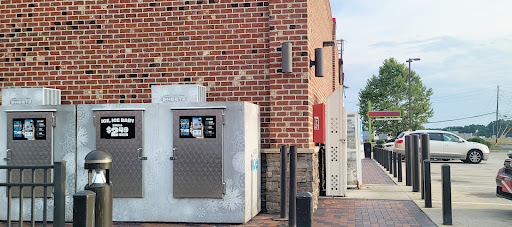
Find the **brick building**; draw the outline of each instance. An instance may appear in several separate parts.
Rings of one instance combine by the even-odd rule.
[[[151,101],[151,86],[165,84],[198,84],[207,87],[207,101],[249,101],[261,106],[261,130],[263,161],[263,178],[272,178],[273,168],[269,169],[278,147],[283,144],[297,144],[299,148],[299,158],[303,157],[307,167],[303,172],[312,176],[299,179],[299,186],[313,191],[318,177],[315,167],[315,145],[312,140],[312,105],[323,102],[339,85],[338,46],[323,43],[336,40],[335,22],[332,18],[328,0],[129,0],[0,0],[0,87],[43,87],[61,89],[63,104],[142,103]],[[281,46],[283,42],[291,42],[293,47],[293,73],[281,73]],[[324,47],[325,77],[315,77],[315,66],[310,67],[310,60],[315,60],[314,49]],[[263,195],[274,190],[275,180],[264,181]]]

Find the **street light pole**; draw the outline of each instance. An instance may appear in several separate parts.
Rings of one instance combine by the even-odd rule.
[[[409,58],[406,62],[410,63],[409,64],[408,82],[409,89],[408,102],[408,110],[409,124],[409,130],[412,130],[411,117],[411,62],[414,61],[418,61],[421,59],[419,58],[412,58],[414,59]]]

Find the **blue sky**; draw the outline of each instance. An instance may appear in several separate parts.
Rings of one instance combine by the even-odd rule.
[[[364,0],[331,0],[332,13],[337,22],[337,38],[345,40],[343,57],[344,61],[345,84],[350,87],[346,92],[345,103],[350,113],[358,110],[358,93],[366,84],[367,79],[376,74],[384,59],[392,57],[403,63],[409,58],[421,58],[421,60],[412,63],[411,68],[421,76],[424,85],[434,90],[434,94],[431,98],[434,115],[429,122],[435,122],[469,117],[485,114],[489,115],[454,121],[424,124],[428,128],[434,128],[475,124],[487,124],[496,119],[497,85],[500,85],[499,118],[512,117],[512,1],[508,0],[477,1],[473,0],[431,0],[427,1],[405,0],[372,1]]]

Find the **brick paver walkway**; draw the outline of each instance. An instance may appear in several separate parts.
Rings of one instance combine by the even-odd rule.
[[[332,198],[320,197],[318,210],[314,213],[313,222],[313,227],[326,227],[349,226],[359,227],[368,226],[390,227],[395,226],[411,227],[422,226],[435,226],[417,206],[413,201],[382,200],[354,199],[338,198]],[[254,227],[279,227],[288,226],[288,221],[275,221],[271,218],[279,217],[279,214],[271,214],[261,213],[244,225],[232,224],[193,224],[171,223],[124,223],[116,222],[113,226],[122,227],[219,227],[231,227],[235,226]],[[7,226],[4,221],[0,226]],[[67,226],[71,227],[72,223],[67,223]],[[40,222],[36,226],[42,226]],[[13,223],[16,227],[18,223]]]
[[[372,159],[366,158],[361,160],[362,162],[362,180],[363,184],[395,184],[395,182],[382,170],[377,162]]]
[[[421,210],[413,201],[356,199],[321,197],[319,200],[318,210],[314,213],[313,222],[313,227],[360,226],[375,226],[382,227],[401,226],[405,227],[428,226],[436,226]],[[288,221],[273,221],[280,214],[273,214],[261,213],[244,225],[232,224],[193,224],[171,223],[122,223],[116,222],[113,226],[134,227],[166,227],[170,226],[175,227],[209,227],[216,226],[221,227],[234,226],[257,227],[255,226],[275,227],[288,226]],[[363,184],[395,184],[392,180],[378,165],[373,159],[362,159]],[[0,226],[6,226],[4,221]],[[72,226],[70,223],[66,226]]]
[[[386,226],[407,226],[411,227],[422,226],[435,226],[417,206],[413,201],[382,200],[354,199],[338,198],[332,198],[320,197],[318,210],[314,213],[313,224],[314,227],[360,226],[377,226],[381,227]],[[122,223],[116,222],[113,226],[122,227],[223,227],[232,226],[259,227],[278,227],[287,226],[288,221],[275,221],[271,219],[279,216],[279,214],[271,214],[261,213],[244,225],[214,224],[192,224],[170,223]],[[5,223],[0,223],[0,226],[5,226]],[[67,226],[73,226],[69,223]],[[39,222],[37,226],[41,226]]]

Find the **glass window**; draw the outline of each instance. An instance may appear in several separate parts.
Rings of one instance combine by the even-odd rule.
[[[443,134],[444,141],[449,142],[460,142],[460,138],[454,135],[450,134]]]
[[[443,141],[443,138],[441,133],[429,133],[429,136],[430,140],[435,141]]]

